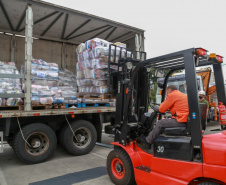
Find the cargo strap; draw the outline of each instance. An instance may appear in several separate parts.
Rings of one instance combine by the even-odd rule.
[[[76,140],[76,141],[80,142],[79,141],[76,136],[68,120],[66,114],[65,116],[66,120],[72,132],[72,133],[74,136]]]
[[[18,116],[17,119],[18,124],[22,137],[25,142],[25,144],[26,142],[28,146],[31,147],[32,147],[27,141],[24,137],[20,124]]]

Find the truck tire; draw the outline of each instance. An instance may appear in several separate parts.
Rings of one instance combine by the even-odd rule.
[[[23,161],[23,162],[35,164],[35,163],[39,163],[44,161],[52,155],[57,145],[57,141],[56,136],[53,130],[48,126],[44,124],[40,123],[35,123],[23,127],[22,130],[24,137],[28,143],[28,144],[25,142],[22,136],[20,131],[18,131],[15,135],[13,139],[12,146],[15,152],[19,159]]]
[[[64,133],[66,129],[68,126],[69,125],[65,125],[59,132],[57,136],[58,137],[58,141],[61,146],[61,147],[65,149],[64,142],[63,141]]]
[[[83,120],[78,120],[71,123],[71,129],[67,124],[63,130],[62,137],[62,146],[70,153],[77,156],[82,155],[84,155],[90,152],[94,147],[97,140],[97,133],[95,127],[89,121]],[[72,133],[72,132],[73,129],[74,133]],[[75,138],[74,135],[75,135],[77,137]],[[76,139],[77,138],[79,141],[76,140]]]
[[[111,151],[108,156],[107,159],[107,170],[110,178],[113,183],[119,185],[132,185],[136,184],[135,182],[133,166],[130,158],[126,152],[122,149],[116,149],[112,151]]]

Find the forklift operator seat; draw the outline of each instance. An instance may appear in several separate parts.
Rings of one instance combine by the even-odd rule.
[[[163,134],[167,135],[176,136],[183,136],[190,135],[190,122],[188,117],[188,121],[186,127],[179,127],[165,128],[163,132]],[[207,114],[206,116],[207,112],[207,105],[204,103],[199,103],[200,107],[200,110],[201,122],[205,122],[206,120]]]

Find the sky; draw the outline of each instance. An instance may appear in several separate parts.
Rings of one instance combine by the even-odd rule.
[[[157,0],[98,0],[79,0],[45,0],[45,1],[91,14],[109,19],[145,30],[145,50],[149,58],[193,47],[202,47],[208,50],[226,57],[226,13],[225,9],[226,5],[226,0]]]

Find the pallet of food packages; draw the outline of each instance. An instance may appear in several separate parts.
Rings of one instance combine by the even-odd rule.
[[[31,100],[33,109],[34,108],[36,108],[40,106],[45,106],[48,108],[59,108],[59,107],[55,105],[62,105],[66,103],[73,103],[77,102],[77,89],[75,75],[71,72],[65,69],[61,70],[59,70],[58,64],[54,63],[48,63],[45,61],[41,59],[33,59],[32,62],[32,81],[31,86],[32,98]],[[22,73],[26,72],[25,71],[24,68],[24,64],[21,68]]]
[[[9,94],[18,94],[22,93],[21,79],[5,78],[1,78],[1,75],[0,78],[0,93]],[[14,97],[6,98],[1,98],[0,96],[0,106],[2,110],[5,107],[7,109],[10,107],[17,107],[23,104],[23,100],[21,98],[17,97],[13,98]],[[3,74],[19,74],[19,71],[18,71],[14,62],[1,62],[0,60],[0,73]]]
[[[82,102],[87,103],[93,102],[93,104],[98,103],[110,103],[103,105],[108,105],[115,106],[115,98],[112,98],[112,93],[110,96],[108,93],[107,79],[109,78],[108,67],[108,61],[118,63],[119,57],[123,57],[131,55],[131,52],[126,52],[126,45],[122,43],[115,43],[118,47],[112,46],[111,43],[105,40],[97,38],[89,40],[84,43],[82,43],[78,46],[76,50],[78,58],[78,61],[76,65],[76,73],[79,97],[83,97]],[[110,69],[113,71],[117,71],[117,65],[110,65]],[[111,53],[109,60],[109,52]],[[111,50],[110,46],[111,45]]]

